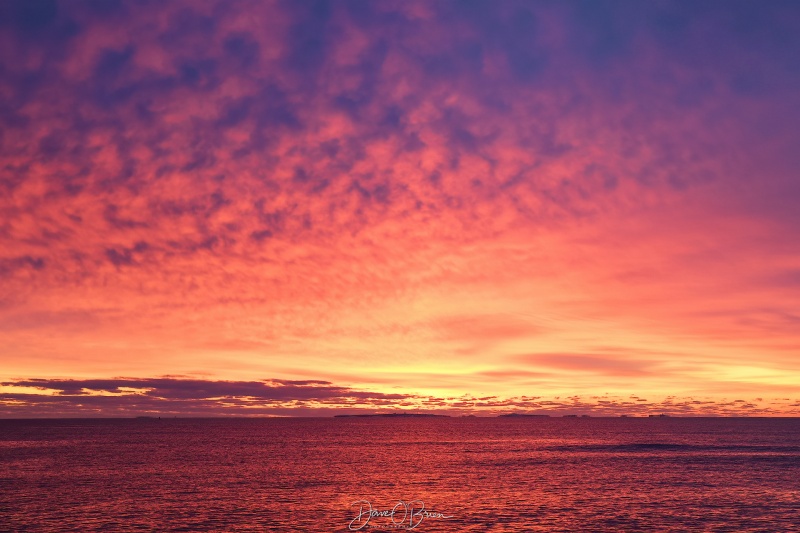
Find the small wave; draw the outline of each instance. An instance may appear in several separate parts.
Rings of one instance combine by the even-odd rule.
[[[603,444],[569,445],[558,445],[545,448],[549,451],[625,453],[648,452],[697,452],[722,453],[750,453],[754,454],[767,453],[800,454],[800,446],[740,445],[714,445],[704,444],[700,445],[681,443],[671,443],[649,442],[647,443]]]

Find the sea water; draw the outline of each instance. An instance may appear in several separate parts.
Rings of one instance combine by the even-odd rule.
[[[660,531],[800,531],[800,419],[734,418],[397,418],[288,418],[0,420],[0,531],[274,531],[278,532],[397,531],[459,532]]]

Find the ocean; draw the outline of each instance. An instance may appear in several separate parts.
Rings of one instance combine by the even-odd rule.
[[[800,419],[750,418],[288,418],[0,420],[0,531],[266,531],[285,532],[420,531],[431,532],[752,531],[775,532],[800,531]]]

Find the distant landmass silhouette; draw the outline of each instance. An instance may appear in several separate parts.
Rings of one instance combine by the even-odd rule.
[[[422,417],[426,418],[431,417],[450,417],[450,415],[438,414],[407,413],[381,413],[377,414],[342,414],[334,415],[334,417],[372,417],[395,418],[402,418],[413,417],[415,418]]]

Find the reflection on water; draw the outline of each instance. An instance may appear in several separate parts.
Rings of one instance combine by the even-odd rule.
[[[331,419],[177,419],[0,421],[0,531],[156,530],[161,531],[346,531],[365,503],[382,512],[400,503],[434,512],[419,522],[414,531],[522,532],[535,531],[650,531],[655,530],[790,531],[800,523],[800,419],[680,419],[442,418],[428,419],[337,418]],[[387,516],[375,516],[368,526],[384,526],[391,522]]]

